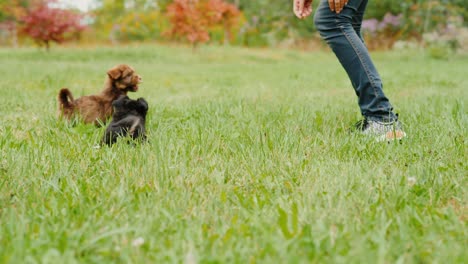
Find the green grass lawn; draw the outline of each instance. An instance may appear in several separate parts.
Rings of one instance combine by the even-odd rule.
[[[355,94],[345,73],[332,53],[211,47],[203,47],[195,53],[185,48],[154,46],[86,49],[56,48],[47,53],[32,49],[0,49],[0,263],[289,263],[464,263],[468,257],[467,198],[468,56],[459,56],[444,60],[433,60],[421,51],[412,51],[372,54],[386,85],[384,89],[403,121],[408,137],[403,143],[378,143],[347,131],[360,117]],[[56,96],[60,88],[69,87],[76,97],[101,91],[107,69],[119,63],[129,63],[142,75],[144,82],[132,98],[144,97],[150,106],[147,124],[149,144],[134,147],[124,144],[95,149],[105,129],[81,124],[73,127],[57,120]]]

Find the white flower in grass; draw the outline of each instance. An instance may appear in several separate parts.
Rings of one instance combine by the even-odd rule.
[[[185,257],[185,264],[196,264],[198,263],[197,260],[195,253],[192,246],[191,246]]]
[[[132,242],[132,246],[137,247],[139,247],[144,244],[144,239],[141,237],[139,237],[135,239]]]
[[[416,178],[414,177],[408,177],[407,182],[410,187],[415,185],[416,183]]]

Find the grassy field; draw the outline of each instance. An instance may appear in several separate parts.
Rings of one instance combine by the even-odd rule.
[[[0,49],[0,263],[376,263],[464,263],[468,259],[467,198],[468,56],[454,57],[448,60],[433,60],[420,51],[373,53],[374,58],[384,80],[384,88],[405,126],[408,137],[403,143],[377,143],[347,130],[360,118],[355,95],[346,76],[331,52],[299,52],[284,50],[252,50],[236,48],[203,47],[194,54],[190,49],[154,46],[115,48],[55,48],[49,54],[33,49]],[[144,83],[132,98],[145,97],[150,106],[148,122],[149,144],[134,147],[124,144],[94,149],[105,129],[86,125],[71,126],[56,119],[56,94],[61,87],[68,87],[78,96],[97,92],[102,88],[106,70],[118,63],[129,63],[143,76]]]

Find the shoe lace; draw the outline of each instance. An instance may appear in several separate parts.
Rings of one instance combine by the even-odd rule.
[[[364,119],[360,120],[354,124],[353,128],[355,129],[353,130],[357,130],[361,131],[365,130],[365,129],[368,125],[368,121],[365,117]]]

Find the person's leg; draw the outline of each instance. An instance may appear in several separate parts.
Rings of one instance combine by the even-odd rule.
[[[397,120],[392,107],[382,89],[382,82],[376,68],[371,59],[368,51],[362,39],[360,32],[363,16],[368,0],[351,0],[338,15],[330,10],[327,0],[322,0],[315,14],[314,22],[318,31],[331,48],[348,74],[356,93],[358,97],[358,102],[362,115],[369,120],[389,122]]]
[[[364,16],[365,11],[367,6],[368,0],[365,1],[364,0],[358,8],[355,14],[352,18],[352,25],[356,33],[359,37],[364,44],[364,39],[362,35],[361,29],[362,27],[362,23]]]

